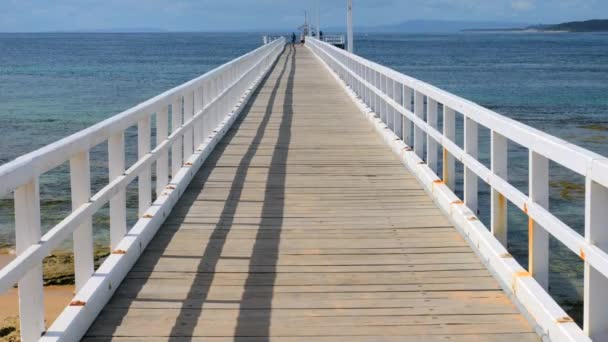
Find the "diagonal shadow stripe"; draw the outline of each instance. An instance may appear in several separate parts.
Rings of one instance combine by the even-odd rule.
[[[289,58],[292,53],[291,48],[288,52],[269,98],[263,118],[248,149],[240,161],[221,215],[218,224],[212,233],[206,246],[197,268],[197,273],[185,301],[181,311],[175,322],[170,334],[172,341],[176,337],[184,337],[190,338],[203,312],[203,306],[207,299],[212,282],[215,269],[220,258],[228,235],[233,224],[235,214],[237,206],[233,204],[238,202],[242,194],[247,172],[263,138],[272,114],[275,100],[288,64]],[[178,339],[183,342],[183,338]]]
[[[258,229],[250,261],[249,271],[245,284],[241,302],[237,324],[234,335],[237,342],[240,338],[249,336],[258,337],[270,337],[270,331],[273,291],[267,291],[260,293],[256,289],[257,285],[263,282],[273,286],[276,279],[276,266],[279,255],[279,247],[285,202],[285,191],[288,153],[291,136],[293,113],[293,96],[294,80],[296,69],[296,48],[291,56],[291,66],[286,86],[282,111],[282,117],[277,140],[272,156],[270,167],[266,183],[265,195],[262,210],[260,227],[271,226],[276,226],[275,229],[268,230]],[[263,261],[273,260],[274,262],[265,273],[255,272],[254,268]],[[251,322],[251,316],[246,314],[250,308],[248,302],[255,297],[256,322]]]

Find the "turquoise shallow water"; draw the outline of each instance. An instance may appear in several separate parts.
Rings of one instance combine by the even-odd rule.
[[[164,34],[0,34],[0,164],[80,130],[172,87],[180,84],[259,46],[262,38],[257,34],[168,33]],[[356,53],[474,101],[486,107],[604,155],[608,155],[608,34],[459,34],[437,35],[371,34],[356,37]],[[580,315],[582,262],[556,241],[551,241],[551,292],[576,315]],[[552,165],[550,207],[555,214],[580,232],[583,228],[583,179],[556,165]],[[65,165],[41,178],[43,225],[47,229],[64,217],[70,206]],[[512,207],[509,217],[509,250],[523,265],[527,264],[527,217]],[[512,144],[509,153],[509,180],[527,193],[527,150]],[[0,245],[14,242],[12,200],[0,200]],[[92,152],[93,191],[107,183],[105,147],[101,145]],[[107,244],[107,210],[95,216],[95,231],[98,243]],[[487,223],[489,218],[489,188],[480,185],[480,218]],[[481,160],[488,164],[489,132],[481,130]],[[135,221],[136,195],[133,190],[129,193],[130,221]],[[135,152],[132,143],[127,158],[133,161]],[[134,139],[134,132],[128,130],[126,139]]]
[[[89,126],[162,92],[189,80],[260,46],[262,40],[259,34],[240,34],[168,33],[164,34],[0,34],[0,164],[4,163]],[[70,185],[65,173],[67,164],[41,178],[41,192],[44,229],[48,229],[59,221],[70,207],[69,192],[63,190]],[[14,236],[12,200],[0,200],[0,244],[13,244]],[[92,152],[92,188],[97,190],[107,183],[105,146],[100,146]],[[103,211],[96,218],[96,238],[101,243],[107,243],[107,217]],[[129,130],[126,135],[128,144],[127,160],[133,162],[135,155],[135,131]],[[131,221],[135,219],[136,194],[132,191],[129,197]]]

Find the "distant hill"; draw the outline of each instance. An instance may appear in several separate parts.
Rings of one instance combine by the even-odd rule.
[[[521,27],[531,25],[528,23],[506,22],[486,21],[454,21],[432,20],[409,20],[401,23],[377,26],[359,26],[355,24],[355,31],[358,33],[448,33],[459,32],[471,28],[492,29],[496,28],[509,29],[515,27]],[[344,32],[346,27],[327,27],[322,30],[329,32]]]
[[[558,31],[581,32],[597,32],[608,31],[608,20],[604,19],[594,19],[596,20],[581,21],[569,22],[553,25],[545,25],[542,29],[546,31]]]
[[[608,20],[602,19],[594,19],[596,20],[581,21],[567,22],[558,24],[540,25],[535,25],[516,28],[514,25],[512,28],[496,27],[490,28],[478,27],[471,29],[465,29],[462,31],[476,31],[480,32],[497,31],[523,32],[527,31],[536,32],[602,32],[608,31]]]

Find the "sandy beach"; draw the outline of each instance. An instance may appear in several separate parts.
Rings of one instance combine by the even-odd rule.
[[[44,286],[45,319],[48,327],[67,305],[72,300],[74,289],[74,285],[59,285]],[[0,295],[0,322],[4,322],[8,318],[17,317],[19,312],[18,303],[18,292],[16,288],[12,288],[6,293]]]
[[[44,305],[46,326],[49,326],[69,303],[73,297],[74,293],[74,286],[70,280],[73,275],[73,265],[70,253],[58,253],[51,256],[45,260],[45,272]],[[19,310],[18,301],[18,292],[17,288],[13,288],[8,291],[0,295],[0,342],[9,341],[18,341],[19,332],[17,328]],[[9,263],[15,258],[15,254],[0,253],[0,269]],[[97,262],[101,262],[103,258],[99,256],[106,252],[99,252]],[[53,285],[64,283],[66,285]]]

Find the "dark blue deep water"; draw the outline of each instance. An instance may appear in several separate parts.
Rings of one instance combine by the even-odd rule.
[[[261,37],[257,34],[168,33],[164,34],[0,34],[0,164],[80,130],[174,86],[178,85],[261,45]],[[439,35],[371,34],[356,37],[356,53],[471,100],[500,113],[604,155],[608,155],[608,34],[527,34],[451,34]],[[557,241],[551,241],[551,291],[574,316],[580,316],[582,262]],[[558,165],[551,165],[551,211],[579,232],[583,231],[583,179]],[[41,179],[43,224],[47,229],[64,217],[70,205],[63,166]],[[527,217],[512,206],[509,216],[509,250],[523,265],[527,266]],[[512,144],[509,151],[509,180],[527,194],[527,150]],[[0,199],[0,243],[13,244],[13,231],[12,202]],[[93,189],[98,189],[107,182],[103,146],[93,152]],[[102,212],[95,220],[96,237],[100,243],[107,243],[107,216]],[[489,188],[480,185],[480,217],[487,223],[489,216]],[[488,132],[481,130],[481,159],[487,164]],[[129,203],[134,207],[137,198],[130,196]]]

